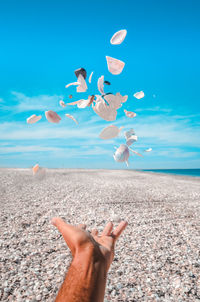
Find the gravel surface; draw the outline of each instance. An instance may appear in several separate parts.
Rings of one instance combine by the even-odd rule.
[[[200,178],[149,173],[126,170],[122,171],[90,170],[47,170],[45,179],[39,179],[32,177],[31,170],[21,169],[0,169],[0,212],[0,301],[25,302],[32,301],[53,301],[64,278],[71,259],[70,253],[58,231],[49,222],[53,216],[61,216],[68,222],[73,224],[86,223],[89,229],[95,228],[102,229],[107,221],[112,220],[116,226],[121,219],[126,219],[129,224],[123,235],[119,240],[116,249],[116,254],[108,277],[105,301],[151,301],[196,302],[200,300]]]

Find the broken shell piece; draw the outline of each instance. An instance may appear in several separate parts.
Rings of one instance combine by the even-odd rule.
[[[135,154],[141,157],[143,157],[143,155],[130,148],[129,149],[130,151]]]
[[[33,115],[28,118],[27,119],[27,123],[29,124],[33,124],[39,121],[42,117],[41,115],[39,116],[38,116],[34,114],[35,115]]]
[[[51,110],[47,111],[46,110],[45,115],[46,117],[49,122],[54,123],[59,123],[61,119],[59,115],[55,112]]]
[[[133,143],[137,141],[138,137],[135,135],[133,135],[129,137],[126,141],[126,145],[129,146],[133,144]]]
[[[87,76],[87,73],[85,69],[84,68],[80,68],[74,71],[74,72],[77,78],[78,78],[80,74],[82,75],[85,80]]]
[[[142,91],[138,92],[137,91],[134,95],[135,98],[140,99],[144,97],[144,92]]]
[[[122,103],[126,102],[128,98],[128,96],[127,95],[123,96],[119,93],[116,93],[116,95],[110,94],[104,95],[104,98],[110,106],[111,107],[117,109],[119,109],[122,105]]]
[[[115,33],[112,37],[110,41],[110,43],[114,45],[118,45],[122,43],[124,40],[127,34],[127,30],[123,29],[125,30],[121,30]]]
[[[66,116],[67,117],[71,119],[77,124],[78,124],[77,120],[71,115],[69,114],[65,114]]]
[[[88,97],[89,102],[87,106],[89,106],[94,102],[95,96],[96,95],[93,95]]]
[[[87,86],[86,82],[84,78],[80,73],[78,77],[79,86],[77,86],[76,91],[79,92],[85,92],[87,90]]]
[[[33,176],[34,175],[35,175],[39,169],[39,165],[37,163],[36,165],[32,167]]]
[[[66,106],[65,102],[62,100],[60,100],[59,103],[61,107],[65,108]]]
[[[97,84],[99,92],[102,94],[106,94],[104,92],[104,76],[102,75],[98,80]]]
[[[152,150],[152,148],[149,148],[144,151],[146,152],[151,152]]]
[[[127,117],[132,118],[134,118],[136,115],[136,113],[129,111],[128,111],[124,109],[124,111]]]
[[[92,71],[89,77],[89,81],[88,79],[89,83],[91,83],[92,77],[94,72]]]
[[[67,88],[71,86],[81,85],[80,84],[79,82],[73,82],[68,84],[64,87]]]
[[[114,58],[107,56],[106,57],[108,68],[108,69],[112,74],[117,75],[121,73],[123,69],[125,64],[124,62]]]
[[[121,131],[123,127],[118,128],[118,127],[114,125],[111,125],[107,127],[102,130],[99,136],[102,139],[111,139],[117,137],[120,132]]]
[[[104,81],[104,84],[108,85],[112,85],[111,84],[109,81]]]
[[[113,121],[115,120],[117,115],[117,111],[116,109],[112,107],[107,105],[103,98],[100,96],[96,95],[97,98],[94,106],[94,103],[92,103],[92,107],[95,113],[99,115],[102,118],[107,121]]]
[[[135,133],[134,129],[131,128],[131,129],[125,132],[124,131],[124,135],[127,141],[132,135],[135,135]]]
[[[120,145],[119,149],[118,147],[113,156],[115,161],[118,162],[126,162],[128,165],[128,159],[130,154],[129,153],[129,147],[128,149],[127,145],[121,144],[123,145]]]

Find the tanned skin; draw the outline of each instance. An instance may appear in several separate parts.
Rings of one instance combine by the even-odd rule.
[[[57,227],[71,251],[73,259],[64,281],[59,291],[55,302],[103,302],[105,292],[107,273],[114,257],[114,248],[117,240],[127,225],[127,222],[123,221],[113,230],[113,225],[111,221],[106,225],[101,235],[98,235],[98,231],[95,229],[90,233],[86,230],[86,226],[82,224],[75,226],[66,223],[60,218],[56,217],[52,219],[52,224]]]

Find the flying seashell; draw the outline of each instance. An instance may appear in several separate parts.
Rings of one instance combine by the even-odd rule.
[[[135,135],[133,135],[129,137],[126,141],[126,145],[129,146],[133,144],[133,143],[137,141],[138,137]]]
[[[34,176],[38,171],[39,169],[39,164],[36,164],[36,165],[32,167],[32,170]]]
[[[88,105],[89,106],[94,102],[95,96],[96,95],[93,95],[88,97],[89,102]]]
[[[78,124],[77,120],[71,115],[69,114],[65,114],[66,116],[67,117],[71,119],[77,124]]]
[[[60,100],[59,103],[61,107],[65,108],[66,106],[65,102],[62,100]]]
[[[125,64],[124,62],[114,58],[107,56],[106,57],[108,68],[108,69],[110,72],[111,73],[115,75],[117,75],[121,73],[123,69]]]
[[[73,82],[68,84],[64,87],[67,88],[71,86],[81,85],[80,84],[79,82]]]
[[[129,149],[130,151],[135,154],[141,157],[143,157],[143,155],[130,148]]]
[[[87,90],[87,86],[86,82],[84,78],[80,73],[78,77],[79,86],[77,86],[76,91],[79,92],[85,92]]]
[[[59,123],[61,119],[59,115],[55,112],[51,110],[47,111],[46,110],[45,115],[46,117],[49,122],[54,123]]]
[[[110,82],[105,80],[104,83],[104,84],[108,85],[112,85],[111,84]]]
[[[125,30],[121,30],[115,33],[112,37],[110,41],[110,43],[114,45],[118,45],[122,43],[124,40],[127,34],[127,30],[123,29]]]
[[[118,162],[126,162],[127,166],[128,166],[129,153],[129,147],[128,149],[127,145],[121,144],[123,145],[120,145],[119,149],[118,147],[113,156],[115,161]]]
[[[117,109],[121,108],[122,104],[123,103],[127,101],[128,97],[127,95],[123,96],[119,93],[116,93],[116,95],[110,94],[104,95],[104,98],[111,107]]]
[[[102,130],[99,136],[102,139],[111,139],[117,137],[122,129],[124,128],[122,127],[118,128],[118,127],[114,125],[109,125],[111,126],[108,126]]]
[[[39,121],[42,117],[41,115],[39,116],[38,116],[34,114],[28,118],[26,119],[28,120],[26,120],[28,124],[33,124]]]
[[[108,121],[112,121],[116,120],[117,112],[117,110],[116,109],[112,107],[107,105],[103,98],[100,96],[96,95],[97,98],[94,106],[94,103],[92,103],[92,107],[95,113],[105,120]]]
[[[127,141],[132,135],[135,135],[135,133],[134,129],[131,128],[131,129],[125,132],[124,131],[124,135]]]
[[[74,71],[74,72],[77,78],[78,78],[80,74],[82,75],[85,80],[87,76],[87,73],[85,69],[84,68],[80,68]]]
[[[152,148],[149,148],[144,151],[146,152],[151,152],[152,150]]]
[[[102,94],[106,94],[104,92],[104,76],[102,75],[98,80],[97,84],[99,92]]]
[[[89,83],[91,83],[92,77],[94,72],[92,71],[89,77],[89,81],[88,79]]]
[[[134,95],[135,98],[140,99],[144,97],[145,96],[143,91],[139,91],[141,92],[136,92]]]
[[[136,113],[129,111],[128,111],[124,109],[124,111],[127,117],[132,118],[134,118],[136,115]]]

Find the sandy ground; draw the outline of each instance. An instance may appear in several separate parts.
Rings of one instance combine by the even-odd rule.
[[[200,178],[165,175],[132,171],[80,170],[48,170],[45,178],[41,180],[32,177],[31,170],[0,169],[0,231],[1,235],[0,246],[0,301],[54,301],[58,289],[62,283],[71,260],[70,253],[58,231],[49,222],[54,215],[63,217],[70,223],[76,224],[81,222],[86,223],[89,229],[96,228],[102,229],[106,222],[111,220],[116,224],[122,219],[126,219],[129,225],[117,244],[115,257],[108,277],[105,301],[171,301],[176,302],[189,301],[200,301]]]

